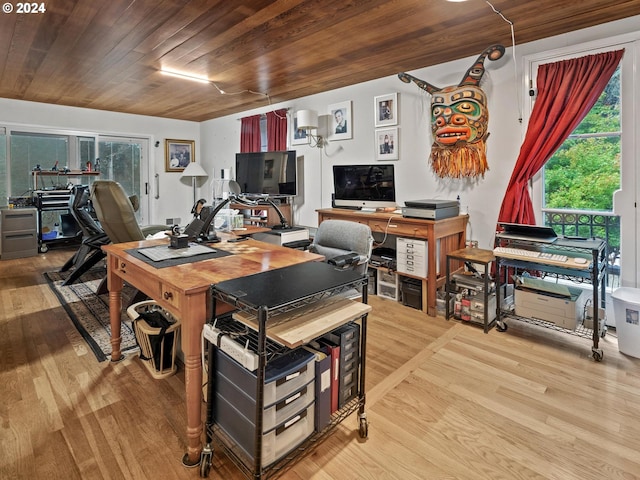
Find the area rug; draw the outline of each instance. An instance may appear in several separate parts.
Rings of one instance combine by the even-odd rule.
[[[105,268],[96,268],[87,272],[80,278],[84,281],[65,286],[61,285],[71,272],[48,272],[44,274],[50,286],[77,329],[100,362],[110,358],[111,351],[110,336],[111,336],[108,293],[100,295],[96,294],[99,285],[106,274]],[[123,353],[135,352],[138,347],[132,328],[131,321],[123,308],[121,334],[122,338],[121,349]],[[132,297],[134,293],[132,288],[125,285],[123,292],[123,306]]]

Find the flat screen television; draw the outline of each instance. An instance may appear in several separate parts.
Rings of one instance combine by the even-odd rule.
[[[297,157],[295,151],[277,151],[271,152],[237,153],[235,169],[236,181],[240,186],[242,193],[248,196],[268,194],[273,197],[297,196],[297,166],[296,161]]]
[[[333,165],[334,193],[334,207],[357,207],[367,210],[385,207],[396,207],[394,164],[372,164],[368,165]]]

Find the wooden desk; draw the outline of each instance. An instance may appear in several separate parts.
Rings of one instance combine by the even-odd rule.
[[[187,451],[182,461],[187,466],[197,465],[200,461],[202,425],[201,409],[202,395],[201,334],[205,321],[211,317],[209,294],[211,284],[274,269],[310,261],[323,260],[322,256],[304,251],[286,248],[251,239],[236,243],[228,243],[229,234],[219,233],[223,242],[215,244],[214,248],[230,252],[234,255],[162,268],[158,268],[129,254],[127,250],[168,243],[166,239],[114,244],[102,247],[107,254],[108,282],[110,310],[112,361],[121,360],[121,314],[122,304],[121,291],[125,282],[140,290],[182,321],[181,341],[185,364],[186,403],[187,407]],[[223,313],[224,307],[217,313]]]
[[[369,213],[354,210],[333,208],[318,210],[318,223],[328,219],[339,219],[353,221],[369,225],[373,233],[387,234],[402,237],[427,240],[427,277],[414,277],[404,272],[400,275],[421,279],[422,283],[422,310],[431,316],[436,316],[436,290],[445,283],[445,269],[446,257],[449,252],[465,248],[466,240],[466,228],[468,220],[468,214],[439,220],[430,220],[404,217],[400,214],[375,212]]]

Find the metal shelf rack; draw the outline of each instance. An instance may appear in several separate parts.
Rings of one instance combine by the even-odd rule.
[[[358,289],[361,303],[366,305],[368,276],[352,271],[341,271],[330,265],[319,262],[310,262],[215,284],[211,286],[212,312],[216,311],[216,302],[223,302],[248,315],[255,321],[253,347],[258,357],[258,367],[256,371],[256,410],[253,460],[248,460],[236,447],[235,441],[216,424],[213,399],[216,394],[215,375],[216,370],[214,345],[207,341],[208,373],[207,396],[206,442],[201,455],[200,472],[201,477],[208,477],[215,446],[220,448],[247,478],[259,479],[272,477],[281,473],[300,459],[336,426],[354,412],[358,412],[359,435],[362,439],[368,437],[368,424],[365,412],[365,373],[367,313],[360,313],[357,318],[345,318],[342,325],[356,320],[360,322],[359,348],[360,352],[358,394],[332,414],[329,423],[320,431],[315,431],[299,445],[269,465],[262,465],[263,422],[261,413],[264,407],[265,372],[268,363],[283,352],[271,344],[270,330],[275,326],[269,320],[286,313],[290,322],[300,325],[317,304],[330,305],[333,300],[345,300],[342,294]],[[328,331],[312,333],[319,337]]]
[[[509,258],[496,253],[496,275],[499,286],[496,290],[497,316],[497,329],[504,332],[507,328],[504,318],[508,317],[571,334],[592,338],[592,356],[594,360],[599,361],[603,360],[603,351],[599,347],[599,339],[606,334],[606,327],[600,328],[599,313],[599,307],[605,307],[606,260],[607,248],[606,241],[598,238],[584,239],[559,238],[552,244],[533,240],[519,239],[506,239],[496,235],[496,246],[504,246],[519,249],[546,251],[551,251],[573,257],[581,257],[588,260],[586,265],[580,266],[570,262],[564,264],[547,261],[541,259]],[[500,296],[505,289],[512,269],[514,274],[520,271],[539,272],[542,277],[550,276],[555,279],[569,280],[578,283],[588,283],[592,285],[593,327],[590,336],[586,327],[580,327],[573,330],[560,327],[544,320],[526,318],[516,315],[511,311],[502,309]]]

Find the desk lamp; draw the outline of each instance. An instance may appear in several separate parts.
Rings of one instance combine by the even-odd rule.
[[[192,181],[193,193],[193,200],[195,205],[197,199],[196,194],[196,177],[207,177],[208,175],[206,171],[199,164],[195,162],[190,162],[188,166],[183,170],[181,177],[191,177]]]
[[[212,233],[209,233],[209,229],[217,214],[230,202],[236,202],[248,207],[253,207],[259,205],[261,201],[266,202],[273,206],[279,217],[280,221],[280,225],[274,225],[271,229],[278,230],[284,230],[292,228],[288,223],[282,212],[274,202],[266,194],[255,200],[250,200],[241,194],[241,187],[235,180],[229,180],[229,193],[228,197],[220,202],[203,221],[200,231],[195,240],[201,243],[215,243],[220,241],[215,231],[215,225]]]

